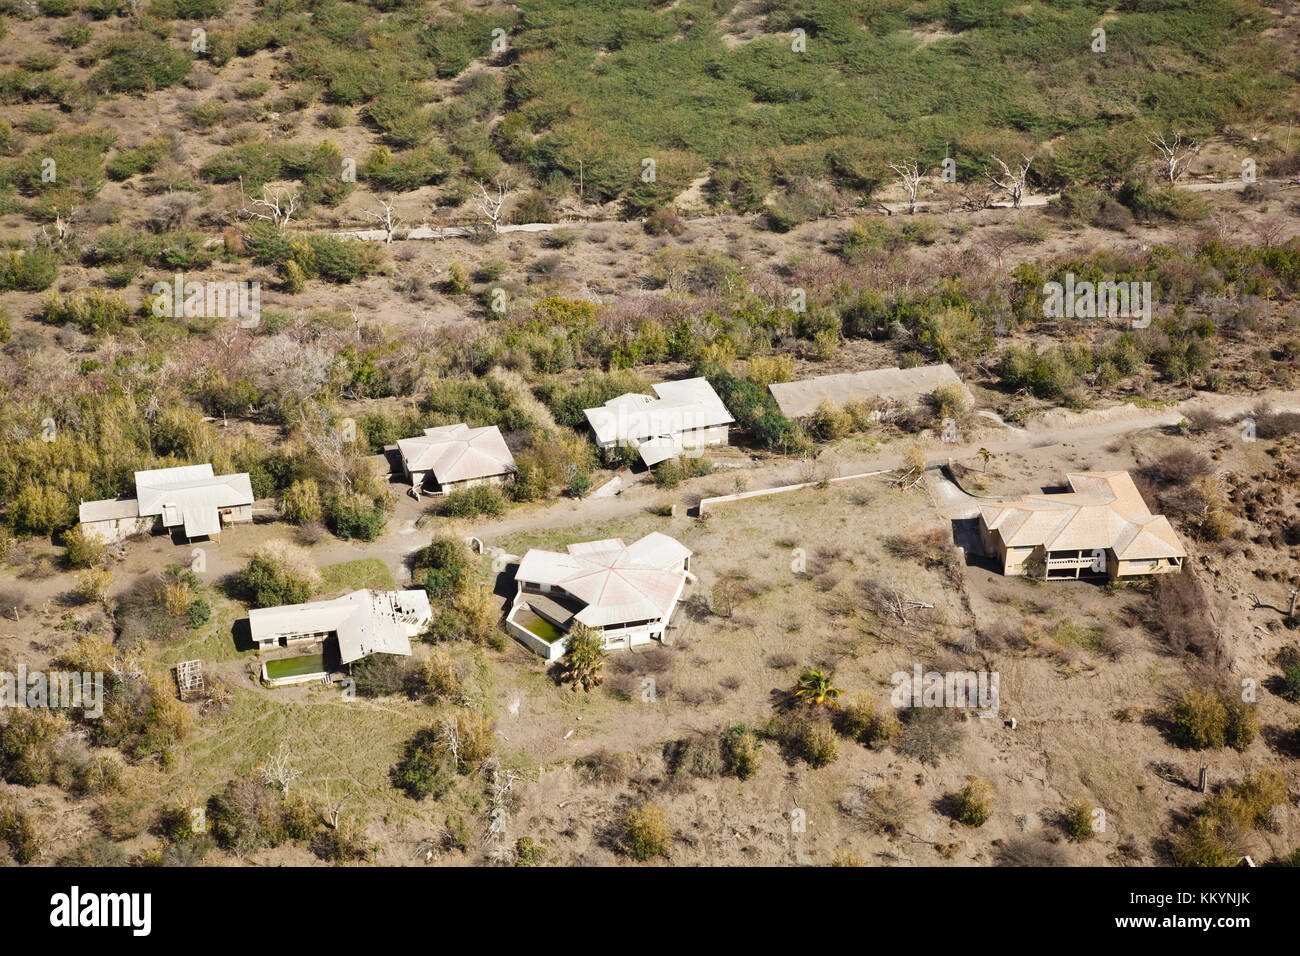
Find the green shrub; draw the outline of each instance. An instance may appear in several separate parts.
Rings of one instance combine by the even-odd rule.
[[[1173,703],[1168,714],[1172,738],[1180,746],[1192,749],[1211,749],[1230,746],[1238,750],[1245,750],[1258,734],[1258,718],[1256,708],[1238,700],[1229,694],[1189,690]]]
[[[455,490],[446,495],[438,507],[439,513],[452,518],[499,517],[505,511],[505,500],[499,488],[486,484],[482,484]]]
[[[441,535],[433,538],[430,544],[416,552],[412,565],[412,578],[426,589],[431,598],[446,600],[457,594],[468,579],[471,565],[468,549],[462,540],[446,535]]]
[[[130,307],[122,296],[94,289],[79,295],[58,298],[52,294],[44,303],[40,317],[46,323],[57,325],[71,323],[85,334],[98,337],[115,333],[132,322],[133,318]]]
[[[462,295],[469,294],[471,290],[471,280],[468,270],[458,262],[452,262],[449,268],[448,277],[445,283],[445,289],[449,295]]]
[[[757,772],[762,760],[762,743],[754,732],[743,725],[733,725],[723,732],[721,749],[723,764],[727,772],[743,780],[749,779]]]
[[[97,537],[86,532],[82,526],[78,525],[64,534],[63,539],[67,563],[74,568],[88,568],[99,563],[103,560],[106,550],[104,543]]]
[[[1285,779],[1279,771],[1266,767],[1249,775],[1238,784],[1229,785],[1196,808],[1186,827],[1174,838],[1172,847],[1174,859],[1180,866],[1219,867],[1238,865],[1245,853],[1244,846],[1252,830],[1270,830],[1276,827],[1274,815],[1278,806],[1288,803],[1289,795]]]
[[[992,789],[988,782],[972,775],[967,777],[967,783],[962,789],[952,796],[951,805],[952,815],[958,822],[971,827],[979,827],[984,825],[991,815],[993,800]]]
[[[519,867],[531,867],[541,865],[546,856],[546,850],[544,846],[536,841],[530,836],[526,835],[519,838],[515,844],[515,865]]]
[[[284,544],[273,542],[254,554],[234,579],[235,588],[253,608],[269,607],[307,602],[320,584],[320,577],[300,550]]]
[[[298,525],[305,525],[321,521],[324,513],[319,486],[315,479],[306,478],[294,481],[285,491],[278,504],[278,510],[285,520]]]
[[[402,694],[406,691],[411,673],[410,659],[404,656],[394,654],[378,653],[369,656],[355,663],[352,669],[357,691],[362,697],[373,698]]]
[[[345,540],[355,539],[363,541],[374,541],[381,535],[388,521],[384,502],[359,493],[346,494],[334,493],[327,497],[323,510],[327,526],[336,535]]]
[[[442,795],[450,789],[457,776],[471,773],[493,754],[495,743],[490,722],[480,714],[457,708],[449,714],[441,725],[424,729],[413,736],[406,745],[402,757],[392,770],[391,777],[393,784],[413,799]]]
[[[1283,673],[1280,695],[1285,699],[1293,703],[1300,703],[1300,659],[1286,667]]]
[[[4,255],[3,263],[0,267],[0,289],[7,291],[21,291],[36,292],[43,291],[53,284],[58,275],[58,260],[54,253],[44,248],[34,248],[25,252],[11,251]]]
[[[618,846],[620,850],[635,860],[645,862],[658,857],[668,858],[674,841],[667,813],[662,807],[652,803],[642,803],[628,810],[621,819]]]
[[[193,63],[189,56],[155,37],[144,33],[133,33],[110,38],[104,46],[103,56],[107,61],[89,77],[88,83],[91,89],[101,92],[118,92],[145,93],[172,86],[187,77]]]
[[[349,283],[360,277],[371,275],[378,271],[382,262],[382,255],[374,245],[323,234],[313,234],[306,239],[314,255],[314,272],[323,279],[340,284]]]
[[[197,597],[190,605],[187,612],[188,621],[190,629],[199,629],[210,620],[212,611],[210,603],[205,597]]]
[[[1066,811],[1064,816],[1066,832],[1070,840],[1076,842],[1085,842],[1095,837],[1095,830],[1093,824],[1094,806],[1079,798],[1073,802]]]
[[[121,151],[107,163],[106,170],[110,178],[116,181],[125,180],[141,173],[152,172],[167,153],[168,145],[166,139],[156,139],[136,148]]]
[[[1169,716],[1173,738],[1179,746],[1196,749],[1219,748],[1225,746],[1228,717],[1227,708],[1220,696],[1214,693],[1191,690],[1186,692],[1172,705]]]

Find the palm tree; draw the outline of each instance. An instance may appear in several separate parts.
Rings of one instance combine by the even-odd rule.
[[[567,683],[571,683],[576,691],[580,687],[587,692],[604,682],[602,672],[604,652],[604,634],[581,623],[575,623],[569,632],[567,640],[567,660],[562,675],[562,680]]]
[[[841,690],[832,685],[830,675],[816,669],[808,669],[800,676],[794,692],[795,698],[804,701],[811,706],[822,705],[837,707],[837,699],[841,694]]]

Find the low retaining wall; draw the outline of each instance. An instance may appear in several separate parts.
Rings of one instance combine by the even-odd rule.
[[[824,483],[820,481],[814,481],[763,489],[701,499],[697,507],[697,516],[702,515],[707,507],[719,504],[816,487]],[[841,476],[828,479],[827,483],[831,484],[885,474],[887,470],[882,470],[845,476]]]

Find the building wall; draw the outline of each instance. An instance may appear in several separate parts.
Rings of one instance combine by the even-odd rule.
[[[1129,560],[1116,560],[1112,555],[1108,555],[1108,571],[1112,578],[1136,576],[1176,572],[1181,570],[1181,559]]]
[[[454,491],[478,485],[503,485],[510,479],[510,474],[494,475],[457,482],[449,482],[440,486],[431,472],[420,472],[424,479],[420,489],[421,494],[427,494],[433,496],[444,496]]]
[[[152,516],[143,518],[132,518],[112,519],[95,522],[82,522],[81,526],[88,534],[105,543],[111,543],[128,538],[135,534],[148,533],[154,525],[155,520]]]
[[[729,426],[725,425],[713,426],[715,427],[687,430],[681,432],[681,443],[686,447],[705,445],[724,445],[729,443]]]
[[[266,636],[255,642],[260,650],[279,646],[287,646],[298,643],[322,641],[332,636],[333,632],[320,632],[301,633],[291,632],[282,632]]]
[[[251,522],[253,518],[253,513],[252,504],[219,509],[223,525],[232,523]]]

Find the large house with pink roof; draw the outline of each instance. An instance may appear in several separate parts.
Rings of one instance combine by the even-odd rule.
[[[412,494],[418,498],[423,491],[433,495],[445,495],[455,490],[477,484],[501,484],[514,475],[517,469],[512,455],[499,429],[495,426],[471,428],[462,423],[425,429],[422,435],[398,440],[397,444],[405,474],[412,484]]]
[[[1127,471],[1068,473],[1071,492],[1028,496],[1023,499],[980,506],[980,532],[986,552],[1000,560],[1005,575],[1024,575],[1032,568],[1049,579],[1107,575],[1111,579],[1178,571],[1187,553],[1166,517],[1151,514]],[[1044,564],[1029,561],[1038,554]]]
[[[603,633],[606,649],[623,649],[662,640],[687,583],[695,581],[689,567],[692,552],[670,536],[655,531],[627,546],[620,538],[570,544],[564,553],[531,548],[519,563],[516,576],[517,592],[506,621],[510,633],[540,656],[552,661],[565,654],[566,635],[577,622]]]

